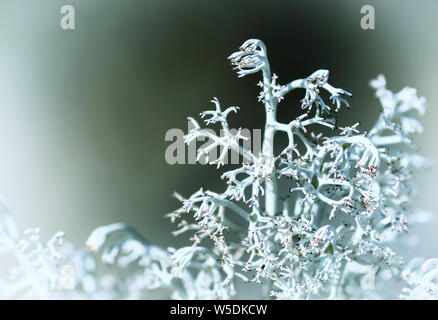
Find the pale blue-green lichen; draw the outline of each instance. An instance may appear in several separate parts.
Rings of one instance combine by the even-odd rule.
[[[246,282],[259,283],[261,297],[283,299],[323,299],[436,298],[438,267],[436,260],[415,259],[404,267],[404,261],[392,248],[392,244],[407,236],[409,222],[422,222],[424,214],[411,208],[413,192],[413,172],[429,166],[430,161],[408,150],[413,146],[412,137],[424,130],[413,114],[424,114],[426,107],[425,99],[417,96],[416,89],[405,88],[396,94],[387,89],[385,78],[381,75],[370,82],[383,109],[375,125],[366,132],[360,132],[357,123],[341,127],[337,125],[334,115],[343,105],[350,107],[347,99],[352,94],[329,84],[328,70],[317,70],[308,77],[280,85],[276,75],[271,73],[266,47],[261,40],[250,39],[228,58],[240,77],[261,72],[259,101],[264,104],[266,122],[261,153],[255,154],[239,146],[243,136],[230,130],[226,117],[238,112],[238,107],[229,107],[223,111],[218,100],[213,98],[214,109],[200,114],[206,124],[219,124],[225,134],[219,136],[203,128],[193,117],[188,120],[194,125],[185,137],[186,144],[205,137],[212,142],[199,150],[198,159],[205,157],[208,163],[221,167],[230,151],[238,152],[246,161],[239,167],[221,174],[227,185],[220,193],[201,189],[189,196],[175,195],[182,203],[182,207],[167,216],[178,225],[174,235],[190,233],[194,245],[177,249],[162,249],[152,244],[131,228],[120,223],[97,228],[87,240],[88,249],[70,254],[63,263],[75,267],[74,290],[58,290],[63,297],[119,298],[229,299],[239,294],[236,289]],[[288,123],[278,122],[276,113],[278,105],[286,95],[298,89],[306,91],[299,107],[304,113]],[[274,154],[276,132],[284,132],[288,138],[287,146],[279,154]],[[1,241],[12,251],[21,250],[14,237],[10,236],[5,226]],[[50,248],[56,237],[47,244],[39,244],[39,255],[47,251],[50,261],[58,257]],[[279,181],[288,184],[289,195],[280,197]],[[327,137],[315,132],[320,125],[331,130],[333,134]],[[216,147],[222,148],[218,159],[208,159],[208,154]],[[37,271],[27,267],[26,260],[18,258],[19,270]],[[330,94],[331,104],[326,104],[321,95],[323,89]],[[49,275],[47,285],[52,287]]]

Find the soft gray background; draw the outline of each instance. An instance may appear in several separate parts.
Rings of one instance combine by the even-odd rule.
[[[77,246],[82,246],[90,232],[98,225],[121,221],[131,224],[152,241],[164,246],[179,244],[169,233],[174,227],[162,216],[179,205],[170,195],[176,189],[187,196],[201,185],[211,188],[221,188],[214,168],[202,166],[169,166],[164,159],[166,131],[171,128],[186,128],[186,116],[199,114],[209,103],[211,97],[216,96],[226,105],[238,105],[242,108],[232,124],[249,128],[262,128],[264,115],[261,104],[257,103],[257,76],[238,79],[225,59],[247,38],[258,37],[266,42],[273,70],[283,82],[306,76],[320,68],[329,68],[331,83],[354,93],[351,110],[342,116],[343,124],[361,120],[363,129],[369,128],[378,115],[379,105],[368,85],[369,79],[380,73],[386,74],[390,89],[399,90],[405,85],[416,87],[428,100],[430,108],[424,120],[425,134],[417,140],[424,155],[438,159],[436,143],[438,112],[437,73],[438,1],[242,1],[96,0],[92,1],[66,0],[39,1],[1,0],[0,10],[0,191],[17,217],[21,229],[39,225],[45,238],[62,229]],[[438,204],[436,200],[437,168],[418,177],[420,197],[416,204],[438,214]],[[421,243],[416,249],[416,255],[438,256],[436,229],[438,225],[435,221],[421,229]],[[59,28],[60,9],[65,3],[76,7],[76,31],[64,31]],[[365,4],[373,4],[376,11],[376,30],[360,30],[360,7]],[[279,115],[286,120],[296,114],[301,94],[284,102]]]

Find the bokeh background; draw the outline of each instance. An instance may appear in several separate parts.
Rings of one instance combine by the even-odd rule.
[[[232,122],[236,127],[262,128],[264,121],[263,107],[257,100],[259,76],[238,79],[225,59],[245,40],[254,37],[262,39],[267,45],[272,68],[281,83],[304,77],[322,67],[330,70],[330,82],[353,93],[352,108],[340,117],[341,123],[348,125],[361,120],[361,129],[371,128],[381,108],[367,82],[381,72],[387,76],[389,88],[397,91],[406,85],[418,88],[419,95],[427,97],[430,109],[423,121],[425,133],[416,140],[423,155],[437,159],[438,109],[437,18],[438,2],[433,0],[412,1],[402,0],[370,1],[297,1],[113,0],[53,0],[49,1],[1,0],[0,8],[0,192],[17,218],[20,228],[40,227],[45,238],[59,230],[65,231],[69,240],[79,247],[83,246],[90,232],[97,226],[114,222],[125,222],[135,227],[150,240],[165,247],[182,245],[169,234],[175,227],[163,216],[180,205],[171,195],[174,189],[187,196],[202,186],[220,190],[222,182],[214,167],[195,165],[168,165],[165,160],[165,133],[172,128],[186,129],[186,118],[211,107],[209,100],[216,95],[224,105],[237,105],[242,108]],[[414,205],[433,212],[437,220],[416,231],[421,238],[414,255],[438,256],[438,202],[436,198],[438,167],[418,176],[419,196]],[[76,8],[76,31],[65,31],[60,28],[60,8],[67,3]],[[360,29],[360,8],[365,4],[373,4],[376,14],[376,30]],[[285,121],[298,113],[301,92],[280,104],[279,116]]]

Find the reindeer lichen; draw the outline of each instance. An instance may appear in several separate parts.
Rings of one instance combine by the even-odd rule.
[[[279,85],[277,75],[271,73],[265,43],[256,39],[250,39],[228,58],[240,77],[261,72],[259,101],[263,103],[266,117],[261,153],[255,154],[240,145],[245,138],[241,133],[230,130],[227,118],[239,111],[238,107],[223,108],[217,99],[213,98],[214,109],[202,112],[201,117],[206,125],[219,124],[223,132],[220,136],[205,128],[193,117],[188,118],[193,127],[184,138],[187,144],[206,138],[212,142],[198,151],[198,160],[204,157],[208,163],[221,169],[230,152],[236,152],[246,160],[241,166],[224,172],[221,177],[226,183],[224,190],[217,192],[201,189],[187,197],[174,193],[183,206],[167,215],[177,226],[174,236],[189,232],[193,245],[177,249],[162,249],[152,244],[131,228],[123,224],[114,224],[97,228],[87,240],[88,251],[81,251],[71,260],[76,269],[76,293],[68,292],[67,297],[147,298],[158,297],[181,299],[228,299],[236,296],[238,287],[246,282],[259,284],[261,297],[281,299],[330,299],[393,298],[398,296],[393,288],[405,286],[400,294],[401,298],[436,298],[438,266],[437,260],[413,259],[405,268],[403,259],[392,249],[392,244],[408,233],[408,219],[421,222],[421,213],[411,207],[413,194],[413,172],[429,167],[430,161],[412,152],[412,137],[424,130],[412,113],[424,114],[426,107],[425,98],[417,96],[416,89],[405,88],[396,94],[387,89],[385,78],[381,75],[370,82],[383,109],[374,126],[366,132],[360,132],[358,123],[338,128],[334,115],[344,106],[350,108],[348,100],[352,94],[329,83],[329,70],[317,70],[307,77]],[[277,121],[277,108],[287,94],[298,91],[306,90],[300,106],[303,113],[288,123]],[[275,137],[278,132],[287,134],[287,146],[275,155]],[[319,127],[329,128],[333,134],[327,137],[315,132]],[[220,148],[220,155],[215,160],[207,157],[214,148]],[[280,196],[281,185],[288,185],[288,196]],[[325,103],[321,91],[329,92],[331,103]],[[98,258],[109,266],[98,271]]]

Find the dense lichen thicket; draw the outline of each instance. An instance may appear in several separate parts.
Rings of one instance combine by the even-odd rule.
[[[416,89],[406,87],[396,94],[387,89],[385,78],[381,75],[370,82],[382,107],[382,111],[374,126],[365,132],[359,131],[358,123],[341,127],[335,122],[335,114],[348,105],[351,94],[330,84],[328,70],[317,70],[307,77],[279,85],[277,76],[271,72],[265,44],[258,39],[250,39],[228,58],[240,77],[261,72],[259,101],[263,104],[266,117],[261,153],[256,154],[242,147],[243,136],[239,130],[231,130],[226,118],[238,112],[238,107],[223,108],[217,98],[212,99],[214,109],[200,113],[205,125],[218,125],[224,134],[218,135],[202,126],[199,119],[189,118],[192,128],[185,137],[185,143],[208,139],[211,143],[198,150],[198,157],[219,168],[223,166],[230,152],[238,152],[245,161],[237,167],[223,173],[224,187],[218,191],[200,189],[190,195],[175,194],[182,207],[167,215],[177,228],[174,234],[189,233],[192,245],[180,248],[161,248],[151,243],[131,227],[119,223],[97,228],[87,240],[87,249],[76,250],[67,244],[61,247],[63,234],[59,233],[47,242],[41,240],[37,229],[27,230],[22,239],[16,230],[14,220],[5,207],[1,214],[3,224],[0,233],[1,254],[12,258],[7,274],[0,283],[0,295],[7,298],[130,298],[225,299],[244,296],[238,292],[248,282],[258,283],[260,297],[282,299],[324,299],[435,298],[437,294],[438,259],[416,259],[406,262],[392,249],[395,242],[400,247],[410,227],[428,220],[428,213],[411,208],[413,192],[413,173],[429,166],[430,161],[413,152],[412,136],[424,131],[414,115],[424,115],[426,107],[425,98],[417,96]],[[286,95],[305,91],[300,105],[287,107],[301,109],[303,114],[287,123],[277,121],[277,108]],[[279,132],[287,135],[287,146],[277,154],[275,136]],[[215,147],[222,151],[212,160],[208,156]],[[280,190],[286,185],[288,189],[287,196],[280,197]],[[332,101],[328,103],[321,96],[325,90]],[[326,136],[317,130],[322,127],[333,134]]]

